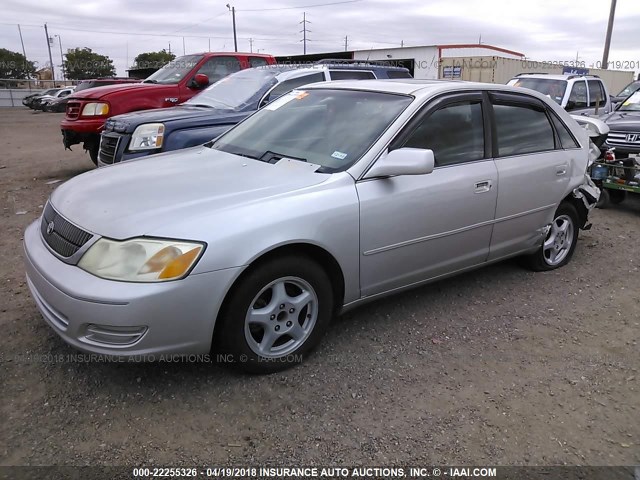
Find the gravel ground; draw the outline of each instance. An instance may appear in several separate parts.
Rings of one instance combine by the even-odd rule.
[[[21,244],[23,229],[38,216],[55,183],[91,169],[90,159],[76,146],[73,153],[63,151],[58,125],[62,114],[36,114],[20,109],[0,109],[0,178],[2,227],[0,231],[0,380],[0,465],[116,465],[325,464],[362,465],[399,463],[533,465],[570,464],[621,465],[640,464],[640,301],[637,290],[640,283],[640,200],[592,213],[593,229],[583,233],[571,264],[552,273],[530,273],[513,260],[373,303],[336,319],[318,351],[302,365],[283,373],[262,377],[241,375],[211,364],[124,364],[57,362],[53,356],[75,354],[42,320],[25,284]]]

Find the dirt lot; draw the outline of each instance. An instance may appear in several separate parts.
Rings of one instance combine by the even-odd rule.
[[[209,364],[124,364],[56,362],[46,355],[75,354],[42,320],[25,284],[21,241],[24,228],[38,217],[56,179],[66,180],[93,167],[80,148],[64,152],[58,127],[60,114],[35,114],[25,110],[1,109],[0,114],[0,178],[2,227],[0,231],[0,373],[1,379],[0,464],[5,465],[114,465],[317,464],[508,464],[531,465],[568,464],[625,465],[640,463],[640,270],[640,202],[637,198],[613,209],[593,212],[594,229],[583,233],[572,263],[554,273],[530,273],[512,261],[373,303],[336,320],[315,356],[293,370],[265,377],[243,376]]]

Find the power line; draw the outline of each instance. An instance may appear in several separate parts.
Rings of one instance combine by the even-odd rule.
[[[328,3],[310,5],[290,7],[273,8],[255,9],[249,9],[237,10],[244,12],[257,12],[272,11],[291,10],[296,9],[311,8],[328,6],[344,4],[355,3],[363,1],[364,0],[345,0],[341,1]]]
[[[187,35],[155,33],[135,32],[116,31],[106,30],[94,30],[82,29],[58,26],[57,24],[48,23],[48,25],[56,27],[56,30],[70,31],[74,31],[88,33],[98,33],[124,35],[157,37],[188,38],[201,38],[206,39],[210,38],[227,40],[231,37],[227,36],[197,35]],[[266,41],[279,40],[286,41],[290,40],[289,38],[279,37],[272,37],[270,38],[254,38],[254,40]],[[21,23],[21,26],[42,28],[42,25],[26,24]],[[8,23],[0,22],[0,25],[15,25],[15,23]],[[247,40],[252,37],[237,37],[241,39]]]

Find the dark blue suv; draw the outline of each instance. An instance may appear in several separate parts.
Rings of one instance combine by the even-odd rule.
[[[98,165],[102,166],[158,153],[200,145],[220,135],[258,109],[291,90],[312,83],[334,80],[411,78],[409,71],[404,68],[366,62],[336,60],[330,61],[325,60],[312,65],[274,65],[242,70],[219,81],[181,105],[168,108],[141,111],[115,116],[108,119],[101,137],[98,159]]]

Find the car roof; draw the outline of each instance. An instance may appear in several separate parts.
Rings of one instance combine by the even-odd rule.
[[[273,72],[274,76],[280,81],[299,76],[305,73],[314,72],[321,72],[327,70],[345,70],[368,71],[376,72],[379,71],[404,71],[408,72],[408,69],[402,67],[375,65],[371,65],[364,63],[351,64],[313,63],[291,64],[279,64],[258,66],[249,70],[259,70]],[[240,72],[247,72],[246,69]]]
[[[532,96],[543,99],[547,98],[534,90],[528,90],[524,93],[522,88],[507,85],[473,82],[445,80],[401,79],[380,79],[376,80],[344,80],[313,84],[308,86],[300,87],[306,89],[329,89],[362,90],[376,92],[409,95],[422,98],[432,96],[439,93],[458,91],[476,91],[480,90],[503,91]]]
[[[512,79],[531,78],[541,79],[558,80],[563,80],[568,81],[568,80],[584,78],[591,79],[599,79],[599,77],[595,75],[564,74],[555,74],[533,73],[524,73],[513,77]]]

